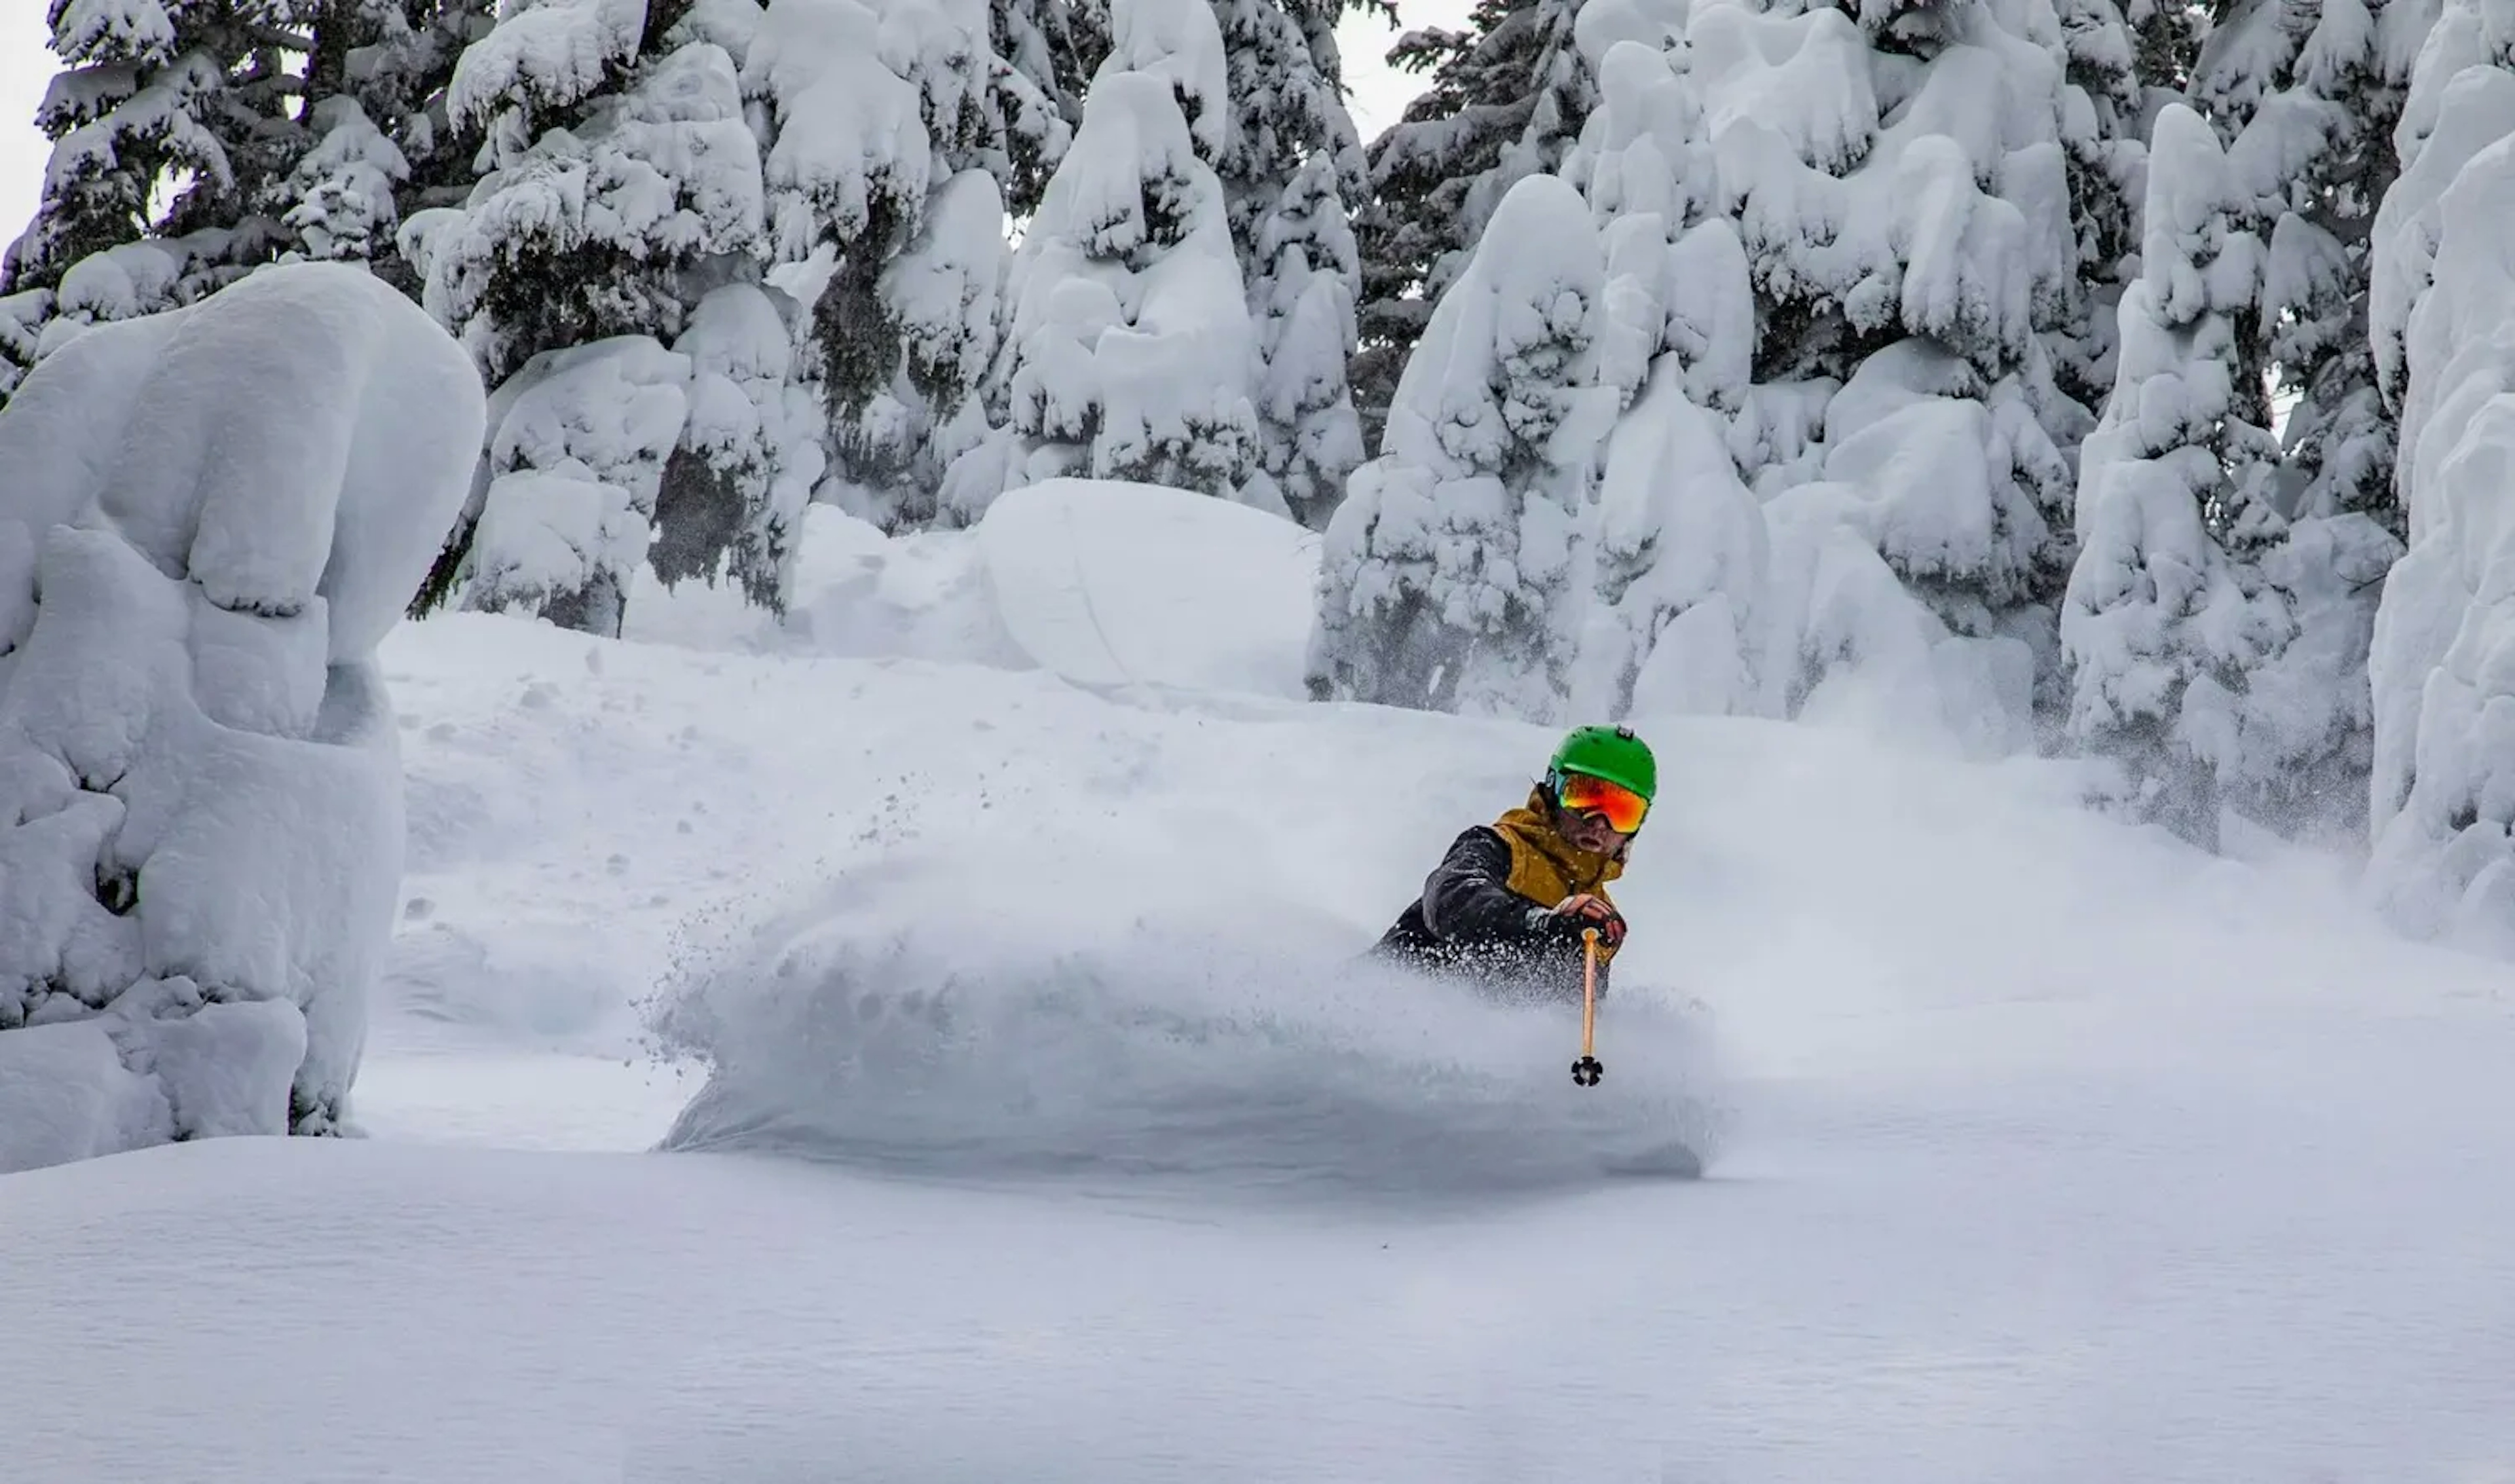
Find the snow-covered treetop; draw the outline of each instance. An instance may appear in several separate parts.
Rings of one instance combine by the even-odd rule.
[[[1051,184],[1043,201],[1039,226],[1072,236],[1092,258],[1118,259],[1176,241],[1194,208],[1190,192],[1208,187],[1214,177],[1199,159],[1169,81],[1153,73],[1103,70],[1092,87],[1073,153]]]
[[[1664,239],[1671,240],[1720,205],[1717,166],[1705,131],[1701,101],[1691,79],[1671,67],[1671,55],[1656,44],[1621,36],[1596,60],[1600,99],[1586,126],[1582,141],[1565,162],[1562,173],[1580,186],[1601,224],[1620,218],[1656,217]]]
[[[2207,312],[2232,310],[2253,302],[2261,266],[2259,237],[2235,226],[2250,201],[2233,179],[2228,157],[2210,127],[2190,106],[2175,103],[2161,111],[2152,134],[2143,245],[2145,279],[2156,287],[2156,310],[2166,325],[2186,325]]]
[[[1221,33],[1212,7],[1203,0],[1115,0],[1111,7],[1111,49],[1093,84],[1094,94],[1108,78],[1132,72],[1161,77],[1170,85],[1202,159],[1210,163],[1219,158],[1230,143],[1232,126],[1226,60]]]
[[[1497,474],[1532,455],[1549,462],[1575,462],[1605,433],[1619,400],[1615,389],[1590,384],[1605,283],[1605,262],[1578,193],[1557,175],[1523,177],[1502,200],[1464,273],[1441,300],[1397,387],[1385,433],[1387,454],[1448,477]]]

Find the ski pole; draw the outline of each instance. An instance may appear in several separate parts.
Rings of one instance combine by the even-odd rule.
[[[1603,1066],[1594,1055],[1596,947],[1599,933],[1595,928],[1585,928],[1584,1005],[1582,1053],[1572,1064],[1573,1079],[1579,1086],[1596,1086],[1603,1075]]]

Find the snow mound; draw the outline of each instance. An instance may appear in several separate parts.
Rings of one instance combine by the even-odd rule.
[[[1626,985],[1600,1019],[1605,1083],[1585,1091],[1570,1080],[1579,1017],[1566,1010],[1497,1005],[1315,945],[1327,938],[1299,909],[1257,889],[1216,904],[1204,872],[1174,846],[1114,845],[1107,831],[1042,832],[982,856],[939,848],[894,854],[835,877],[804,901],[708,953],[657,1002],[652,1021],[661,1054],[699,1060],[710,1074],[663,1142],[667,1150],[770,1151],[921,1177],[960,1180],[1113,1175],[1241,1191],[1440,1199],[1548,1189],[1629,1174],[1694,1175],[1714,1150],[1722,1116],[1701,1090],[1710,1067],[1686,1014]],[[1043,890],[1043,882],[1095,881],[1089,894]]]
[[[1126,482],[1056,478],[1011,492],[996,501],[976,529],[985,574],[1005,631],[1037,665],[1077,684],[1236,691],[1298,699],[1302,695],[1302,663],[1313,608],[1319,538],[1300,525],[1252,507],[1177,489]]]
[[[831,504],[814,503],[804,506],[796,526],[789,606],[783,616],[764,611],[734,582],[683,581],[668,586],[645,564],[634,572],[620,637],[634,642],[682,650],[979,665],[996,670],[1030,670],[1036,665],[1004,630],[996,611],[973,530],[927,529],[888,535],[870,521]]]
[[[624,638],[686,648],[981,666],[999,671],[1042,671],[1081,686],[1235,693],[1299,700],[1301,658],[1311,621],[1319,537],[1297,523],[1242,504],[1172,487],[1057,477],[1006,494],[975,527],[886,534],[867,520],[823,503],[805,509],[795,562],[794,602],[782,618],[764,615],[731,589],[685,583],[671,592],[641,573],[623,632]]]
[[[84,1023],[29,1027],[0,1035],[0,1174],[107,1156],[165,1141],[173,1132],[168,1098],[150,1080],[130,1071],[103,1025]]]
[[[189,308],[94,328],[41,363],[0,416],[0,1032],[93,1021],[96,1028],[0,1051],[15,1103],[52,1113],[0,1120],[0,1170],[179,1136],[335,1129],[361,1052],[368,996],[390,936],[404,837],[398,738],[374,655],[435,556],[463,499],[486,413],[476,375],[457,345],[404,298],[360,268],[304,263],[261,271]]]

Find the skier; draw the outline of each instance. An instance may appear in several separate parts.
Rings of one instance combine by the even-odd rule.
[[[1582,999],[1586,928],[1599,931],[1597,991],[1604,996],[1610,964],[1626,937],[1627,924],[1605,889],[1620,874],[1656,791],[1656,764],[1650,749],[1627,726],[1585,726],[1572,731],[1559,745],[1525,804],[1458,836],[1417,898],[1405,909],[1375,947],[1374,954],[1506,996]]]

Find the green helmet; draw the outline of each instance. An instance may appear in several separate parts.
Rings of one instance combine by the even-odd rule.
[[[1646,800],[1654,798],[1656,786],[1656,763],[1650,748],[1628,726],[1593,725],[1577,728],[1566,736],[1548,762],[1549,777],[1572,771],[1602,778],[1629,789]]]

